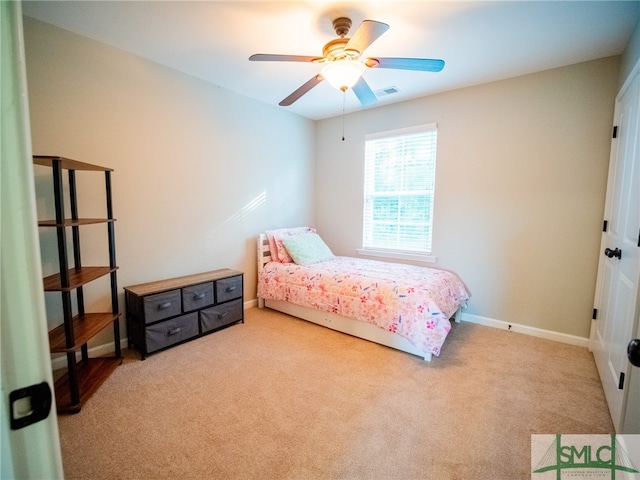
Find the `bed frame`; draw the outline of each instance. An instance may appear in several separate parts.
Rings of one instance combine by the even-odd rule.
[[[383,329],[375,325],[330,313],[297,305],[284,301],[258,298],[258,308],[266,307],[299,318],[312,322],[331,329],[418,356],[429,362],[432,358],[432,354],[421,351],[406,339],[398,335]],[[257,249],[258,259],[258,273],[262,270],[265,264],[271,261],[271,257],[268,240],[265,234],[259,234]],[[455,315],[455,321],[460,322],[460,308]]]

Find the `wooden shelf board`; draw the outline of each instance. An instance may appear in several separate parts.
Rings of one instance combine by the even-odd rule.
[[[82,406],[109,376],[122,362],[122,358],[112,357],[97,357],[82,361],[77,364],[77,368],[79,383],[80,400],[78,404],[71,404],[71,396],[69,386],[68,374],[66,373],[55,381],[55,390],[56,402],[58,413],[78,413]]]
[[[83,267],[79,269],[72,268],[68,270],[69,282],[69,287],[62,287],[60,274],[55,274],[44,278],[43,282],[45,291],[69,291],[99,278],[116,270],[118,267],[111,268],[111,267],[104,266],[102,267]]]
[[[34,163],[38,165],[52,167],[54,161],[58,161],[63,169],[72,170],[99,171],[113,171],[113,169],[90,164],[59,156],[54,156],[34,155],[33,158]]]
[[[102,330],[120,318],[121,313],[87,313],[83,316],[78,315],[73,317],[73,327],[75,339],[75,344],[71,347],[66,347],[64,323],[60,325],[49,332],[49,337],[50,351],[53,353],[59,353],[79,351],[81,347]]]
[[[116,219],[100,218],[84,218],[80,219],[65,219],[64,224],[60,224],[55,221],[57,220],[43,220],[38,222],[38,227],[68,227],[95,224],[114,222]]]

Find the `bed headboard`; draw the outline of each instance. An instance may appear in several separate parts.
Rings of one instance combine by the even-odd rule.
[[[269,242],[265,233],[260,233],[258,239],[257,248],[258,268],[258,272],[262,271],[264,265],[272,260],[269,246]]]

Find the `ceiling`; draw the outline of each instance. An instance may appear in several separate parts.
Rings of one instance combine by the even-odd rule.
[[[287,54],[321,56],[324,44],[337,37],[331,24],[334,18],[345,16],[352,18],[351,36],[365,18],[390,24],[390,28],[365,51],[363,57],[411,57],[444,59],[447,65],[438,73],[369,68],[363,75],[374,92],[395,87],[399,92],[378,97],[377,106],[444,91],[526,74],[622,53],[639,17],[640,2],[634,1],[369,1],[341,2],[319,1],[97,1],[23,1],[23,14],[116,47],[274,106],[321,70],[318,64],[285,62],[249,62],[248,57],[255,53]],[[363,108],[351,90],[343,93],[322,82],[289,107],[278,107],[311,119],[323,119]]]

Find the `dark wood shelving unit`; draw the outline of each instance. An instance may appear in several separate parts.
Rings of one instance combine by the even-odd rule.
[[[44,278],[43,282],[45,291],[68,291],[76,289],[90,282],[110,273],[115,271],[117,267],[112,268],[104,266],[98,267],[83,267],[79,269],[72,268],[67,270],[66,281],[64,275],[59,274],[55,274]]]
[[[64,323],[60,325],[49,332],[50,351],[53,353],[64,353],[74,351],[79,351],[81,347],[97,334],[112,323],[119,318],[120,314],[104,313],[86,313],[83,315],[77,315],[73,317],[74,345],[67,346]]]
[[[47,220],[39,221],[38,225],[42,227],[68,227],[84,225],[96,224],[115,221],[115,219],[97,218],[86,218],[84,219],[65,219],[63,224],[58,224],[56,220]]]
[[[117,294],[117,286],[114,223],[111,192],[111,169],[57,156],[33,156],[34,163],[52,168],[56,219],[39,221],[38,227],[55,228],[57,232],[58,256],[60,269],[59,273],[45,277],[43,281],[44,292],[58,292],[62,297],[63,323],[48,332],[51,353],[66,353],[68,370],[55,381],[55,389],[58,412],[76,413],[80,411],[83,404],[99,387],[122,361],[119,328],[120,315]],[[107,214],[106,218],[79,218],[77,204],[76,171],[104,172],[105,178],[106,204]],[[106,224],[109,249],[109,266],[83,266],[81,261],[80,242],[80,227],[94,224]],[[83,286],[106,275],[110,275],[111,312],[85,313]],[[114,356],[89,358],[87,341],[109,326],[113,326],[114,346]],[[68,170],[70,216],[65,215],[63,170]],[[67,228],[72,229],[73,266],[70,266],[67,239]],[[73,313],[71,293],[75,293],[77,314]],[[76,359],[80,352],[80,360]]]
[[[76,413],[80,412],[82,406],[86,401],[102,384],[121,363],[121,359],[113,357],[99,357],[84,359],[77,363],[75,368],[78,380],[78,402],[73,398],[73,392],[69,387],[71,380],[70,370],[55,381],[54,387],[56,394],[56,402],[58,406],[58,412],[63,413]]]

